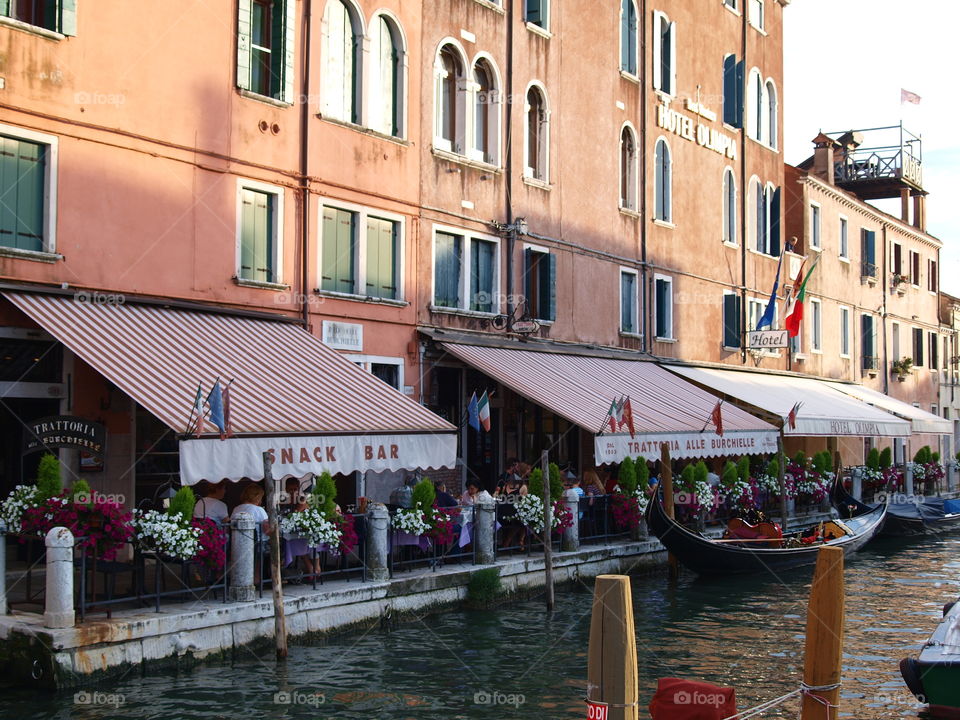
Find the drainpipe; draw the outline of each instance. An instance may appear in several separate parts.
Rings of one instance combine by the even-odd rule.
[[[640,152],[640,176],[642,185],[640,196],[640,228],[641,274],[639,294],[643,301],[641,316],[641,352],[647,353],[651,345],[649,341],[649,309],[651,305],[647,297],[648,272],[647,260],[647,152]],[[647,16],[647,0],[641,0],[640,20],[640,76],[641,80],[640,105],[640,135],[645,145],[647,140],[647,96],[648,92],[646,70],[648,61],[646,40],[647,34],[644,28]]]
[[[310,66],[312,0],[304,0],[302,27],[302,72],[300,106],[301,110],[300,125],[300,167],[301,199],[301,308],[303,326],[309,331],[310,327],[309,306],[309,299],[312,295],[309,288],[309,247],[310,209],[309,172]]]
[[[747,302],[746,295],[747,246],[748,241],[747,232],[747,214],[749,206],[747,168],[746,157],[747,144],[746,137],[746,109],[745,105],[740,109],[741,115],[741,182],[741,274],[740,343],[742,364],[746,364],[747,351],[745,339]],[[741,54],[744,70],[741,91],[746,100],[747,66],[746,58],[747,52],[747,13],[749,8],[745,6],[742,9],[741,43]],[[781,243],[781,253],[785,244]]]
[[[508,317],[512,318],[515,310],[514,299],[514,257],[516,241],[516,231],[514,227],[512,207],[513,167],[512,147],[513,97],[513,50],[515,11],[513,0],[509,3],[508,18],[506,25],[507,40],[506,51],[506,70],[505,85],[507,101],[505,111],[505,122],[506,126],[505,141],[505,222],[511,228],[507,236],[506,273],[507,313]]]

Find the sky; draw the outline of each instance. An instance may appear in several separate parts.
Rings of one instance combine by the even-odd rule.
[[[955,72],[958,40],[952,14],[943,10],[953,4],[940,0],[914,0],[908,4],[900,0],[795,0],[785,8],[785,75],[784,110],[786,163],[797,164],[812,154],[812,140],[821,129],[827,132],[902,124],[923,139],[923,185],[927,192],[927,230],[945,244],[941,254],[941,288],[960,297],[960,134],[957,129],[960,118],[960,91]],[[921,96],[919,105],[900,102],[902,88]],[[890,204],[878,204],[883,210],[899,216],[899,199]]]

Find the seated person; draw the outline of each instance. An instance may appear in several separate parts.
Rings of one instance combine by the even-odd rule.
[[[202,481],[200,491],[202,496],[196,502],[193,513],[193,518],[208,518],[220,523],[226,523],[229,518],[229,510],[223,501],[226,491],[226,482],[213,483]]]
[[[285,482],[285,487],[278,510],[281,515],[294,511],[305,497],[301,489],[300,480],[294,477],[289,477]]]
[[[264,489],[258,484],[252,481],[242,491],[239,504],[234,508],[232,515],[235,516],[242,512],[251,515],[260,528],[264,535],[268,534],[270,529],[269,525],[267,512],[262,505],[264,497]]]
[[[469,480],[466,485],[466,489],[461,498],[461,504],[465,506],[471,506],[478,502],[484,502],[493,503],[493,498],[486,490],[482,488],[477,480]]]
[[[436,505],[440,508],[445,508],[456,507],[459,503],[452,495],[447,492],[445,483],[439,480],[434,482],[434,485],[436,497]]]

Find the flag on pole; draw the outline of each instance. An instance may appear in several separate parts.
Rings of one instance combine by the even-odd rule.
[[[222,395],[223,405],[224,433],[225,437],[232,437],[230,394],[230,387],[229,383],[223,387]]]
[[[722,437],[724,433],[723,430],[723,425],[721,408],[723,400],[718,401],[711,414],[711,420],[715,426],[716,430],[716,434]]]
[[[620,399],[613,399],[608,412],[605,424],[609,425],[611,433],[616,433],[620,426],[622,419],[622,407]]]
[[[787,311],[785,321],[785,327],[788,331],[789,337],[795,337],[799,334],[803,316],[803,304],[805,297],[805,289],[810,277],[815,269],[820,257],[819,255],[814,261],[810,269],[804,278],[797,293],[791,296],[787,306]]]
[[[489,399],[486,389],[478,401],[478,411],[479,421],[485,432],[490,432],[491,427]]]
[[[222,390],[219,379],[214,384],[207,398],[207,403],[210,408],[210,413],[209,420],[213,424],[220,430],[221,439],[225,439],[226,430]]]
[[[193,408],[193,412],[195,412],[197,416],[196,422],[194,426],[194,433],[198,438],[203,429],[204,411],[204,403],[202,391],[202,386],[198,384],[198,387]]]
[[[635,430],[631,402],[629,396],[627,396],[622,401],[620,405],[620,419],[618,422],[618,427],[626,426],[630,434],[631,438],[635,438]]]
[[[481,428],[480,425],[478,399],[474,390],[467,406],[468,424],[479,432]]]
[[[760,330],[766,327],[772,328],[776,311],[776,303],[783,258],[784,253],[780,253],[773,289],[767,305],[763,314],[757,323],[755,330]]]
[[[797,417],[799,410],[803,403],[798,401],[793,407],[788,414],[788,418],[787,418],[790,429],[796,429],[796,423]]]
[[[917,94],[902,88],[901,91],[901,104],[908,103],[918,105],[921,101],[921,97]]]

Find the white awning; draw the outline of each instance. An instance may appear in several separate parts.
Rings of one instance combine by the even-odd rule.
[[[910,422],[913,432],[950,435],[953,433],[953,422],[872,389],[856,384],[833,382],[828,382],[829,385],[839,391],[893,414]]]
[[[782,418],[784,434],[790,436],[851,436],[874,437],[907,437],[912,433],[909,423],[847,394],[838,391],[832,383],[813,378],[744,371],[673,365],[663,365],[669,370],[702,386]],[[791,410],[797,402],[801,403],[794,427],[787,422]]]

